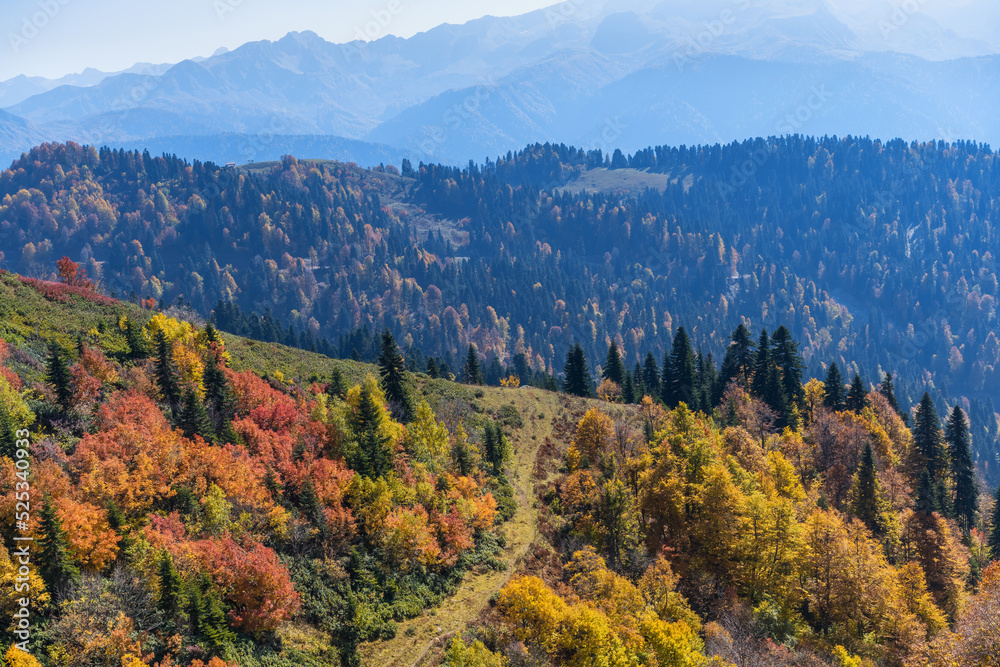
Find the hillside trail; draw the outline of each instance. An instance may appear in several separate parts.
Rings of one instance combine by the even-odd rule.
[[[514,459],[509,478],[517,493],[518,506],[514,517],[501,528],[507,544],[503,556],[508,568],[502,572],[468,573],[455,593],[419,616],[399,623],[395,639],[361,645],[359,649],[364,667],[419,667],[424,660],[438,654],[456,634],[477,617],[495,593],[499,591],[516,571],[537,537],[537,511],[535,506],[533,473],[540,450],[547,438],[555,439],[554,424],[568,413],[563,395],[531,388],[488,390],[484,399],[490,409],[512,401],[518,409],[524,422],[523,427],[514,430],[511,439],[514,450]]]

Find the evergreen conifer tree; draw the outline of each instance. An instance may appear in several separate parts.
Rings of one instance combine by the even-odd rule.
[[[976,486],[974,469],[970,451],[970,437],[968,423],[964,412],[956,405],[952,411],[945,428],[945,438],[949,447],[951,474],[953,485],[953,508],[954,516],[964,530],[968,530],[974,526],[978,502],[978,491]]]
[[[158,608],[162,611],[170,624],[176,622],[182,607],[182,595],[183,583],[173,561],[172,556],[165,550],[161,556],[158,573],[159,585],[159,595],[157,603]]]
[[[208,441],[213,441],[215,437],[210,417],[203,403],[193,389],[187,389],[184,394],[183,403],[178,423],[186,438],[192,438],[197,435]]]
[[[855,477],[851,492],[849,509],[851,514],[861,520],[875,536],[880,538],[885,537],[889,528],[888,516],[891,509],[889,504],[885,497],[877,475],[872,448],[866,443],[861,463]]]
[[[391,333],[387,328],[382,334],[380,354],[378,360],[382,388],[385,393],[387,401],[392,408],[396,417],[405,422],[412,418],[412,405],[404,384],[406,369],[404,360]]]
[[[350,467],[365,477],[378,478],[388,473],[392,466],[392,459],[388,441],[380,431],[379,407],[372,390],[367,383],[362,383],[360,392],[358,406],[352,420],[352,427],[358,444],[350,458]]]
[[[770,340],[765,327],[761,332],[757,345],[753,360],[753,369],[750,384],[750,391],[753,396],[763,399],[767,391],[770,369],[773,364],[770,347]]]
[[[66,358],[65,353],[59,344],[53,340],[49,342],[46,364],[46,378],[49,384],[53,387],[57,401],[64,410],[68,410],[71,406],[73,395],[71,383],[71,376]]]
[[[433,379],[440,378],[438,366],[434,357],[430,357],[427,363],[426,372],[429,377]]]
[[[479,385],[483,384],[483,376],[477,354],[474,345],[470,343],[469,345],[465,364],[463,368],[463,379],[466,384],[470,384]]]
[[[602,375],[604,379],[614,382],[620,386],[624,386],[625,374],[625,368],[618,348],[616,342],[612,339],[608,352],[604,369]]]
[[[939,419],[936,409],[929,393],[925,392],[915,412],[913,429],[914,451],[916,455],[916,471],[926,471],[933,484],[942,483],[948,470],[948,455],[943,443]]]
[[[894,393],[894,386],[892,380],[892,374],[887,371],[884,378],[879,388],[879,392],[887,399],[890,405],[900,416],[907,425],[909,421],[909,416],[901,410]]]
[[[58,517],[50,496],[45,494],[40,513],[40,530],[38,567],[39,573],[45,584],[46,589],[56,600],[63,594],[65,586],[76,583],[80,575],[79,569],[70,556],[67,536]]]
[[[837,411],[841,411],[845,409],[846,400],[844,384],[840,371],[835,361],[829,368],[824,385],[824,399],[823,404],[830,409]]]
[[[643,370],[641,365],[637,362],[636,363],[632,375],[632,379],[634,387],[634,391],[635,403],[639,403],[641,400],[647,393],[644,383]]]
[[[569,350],[564,368],[563,392],[578,396],[587,397],[591,395],[591,377],[584,352],[579,343],[575,343]]]
[[[644,361],[642,375],[645,395],[649,395],[655,399],[660,396],[660,378],[658,365],[655,357],[651,351],[648,352]]]
[[[671,408],[676,406],[679,400],[676,395],[676,384],[671,355],[668,351],[664,356],[660,378],[660,398],[665,405]]]
[[[155,374],[160,391],[170,407],[171,411],[175,411],[180,401],[180,394],[174,372],[170,343],[162,329],[158,329],[153,337],[157,356]]]
[[[787,328],[782,324],[771,337],[772,355],[775,364],[781,369],[782,383],[782,388],[790,409],[794,405],[800,409],[804,406],[805,398],[804,390],[802,381],[805,364],[798,350],[798,345]]]
[[[673,343],[670,357],[671,375],[673,386],[673,405],[683,402],[693,409],[697,409],[695,390],[695,358],[691,342],[684,327],[678,327]]]
[[[324,393],[331,398],[343,398],[346,393],[346,389],[342,371],[339,366],[335,366],[331,372],[331,377]]]
[[[852,381],[845,403],[847,409],[859,414],[869,404],[866,391],[863,382],[858,373],[856,373]]]

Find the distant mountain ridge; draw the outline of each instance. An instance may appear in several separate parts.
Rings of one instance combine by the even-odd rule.
[[[184,154],[206,160],[221,135],[324,135],[358,141],[358,161],[372,153],[369,144],[386,144],[412,159],[454,163],[502,154],[534,141],[562,142],[598,148],[635,150],[651,143],[692,144],[722,142],[775,133],[848,134],[915,139],[968,139],[1000,144],[998,57],[990,43],[960,37],[928,16],[876,1],[851,14],[824,0],[767,3],[765,7],[719,0],[696,5],[634,0],[623,3],[568,3],[510,18],[485,17],[462,25],[444,25],[406,39],[390,36],[368,43],[331,44],[310,31],[291,33],[279,40],[253,42],[205,59],[183,61],[158,73],[129,71],[76,85],[62,85],[7,105],[6,111],[31,123],[21,135],[8,123],[11,142],[0,149],[0,159],[12,159],[39,137],[103,145],[163,145],[165,137],[207,136],[204,147],[184,144]],[[809,102],[812,89],[829,91],[829,97]],[[0,94],[14,85],[14,80],[0,84]]]

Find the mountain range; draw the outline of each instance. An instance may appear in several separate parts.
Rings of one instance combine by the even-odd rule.
[[[346,159],[368,164],[399,157],[456,164],[506,153],[535,141],[563,142],[590,148],[634,150],[651,143],[702,144],[790,133],[867,135],[884,138],[971,140],[999,144],[997,42],[957,34],[925,14],[878,2],[849,11],[826,0],[767,3],[720,1],[697,5],[661,2],[585,3],[571,1],[516,17],[486,17],[460,25],[445,24],[407,39],[389,36],[370,42],[330,43],[308,30],[168,66],[136,66],[114,75],[91,70],[57,81],[20,78],[0,83],[2,160],[10,160],[41,140],[72,140],[92,144],[151,148],[217,162],[274,159],[297,148],[291,136],[322,138],[313,157]],[[268,142],[234,142],[231,135],[268,137]]]

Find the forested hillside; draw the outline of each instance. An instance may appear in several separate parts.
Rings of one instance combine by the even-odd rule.
[[[979,145],[792,136],[720,146],[652,148],[630,156],[541,144],[465,169],[423,165],[365,171],[348,165],[299,162],[293,159],[251,172],[146,155],[57,144],[37,148],[0,175],[0,222],[5,266],[39,277],[51,276],[55,260],[68,253],[117,294],[190,304],[206,316],[221,299],[272,318],[306,348],[362,327],[391,329],[403,348],[439,356],[457,370],[471,342],[483,363],[511,364],[519,353],[532,369],[558,373],[569,345],[578,340],[590,361],[601,359],[614,339],[630,367],[651,352],[660,359],[679,323],[685,325],[696,347],[720,359],[731,332],[743,321],[753,330],[785,324],[799,342],[808,370],[819,376],[835,361],[848,377],[859,372],[869,387],[893,372],[904,410],[912,407],[926,389],[938,405],[959,403],[971,415],[975,464],[992,481],[997,480],[997,419],[994,403],[1000,347],[995,334],[997,283],[992,222],[1000,205],[1000,178],[994,151]],[[573,195],[560,189],[584,170],[646,169],[670,177],[666,190],[632,194],[609,191]]]
[[[888,377],[870,392],[856,378],[848,387],[835,364],[822,381],[804,375],[797,343],[783,326],[753,343],[743,326],[734,331],[720,367],[727,389],[717,398],[681,327],[662,368],[645,363],[636,404],[623,403],[620,383],[636,388],[614,344],[608,350],[596,401],[572,395],[591,392],[582,347],[568,354],[563,394],[525,387],[482,388],[411,373],[391,334],[383,332],[377,367],[222,334],[187,310],[143,308],[102,296],[70,261],[60,261],[60,283],[0,272],[0,484],[4,505],[0,554],[1,605],[11,617],[20,606],[13,584],[25,575],[31,592],[32,656],[12,648],[14,626],[0,628],[7,666],[218,667],[365,665],[684,667],[750,665],[993,665],[1000,650],[1000,499],[975,483],[966,415],[959,406],[938,405],[925,393],[908,428]],[[28,575],[18,574],[14,537],[32,537]]]

